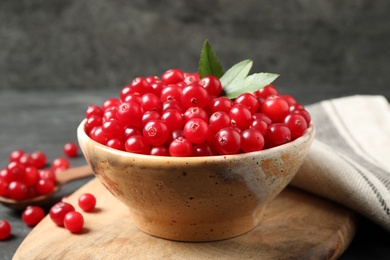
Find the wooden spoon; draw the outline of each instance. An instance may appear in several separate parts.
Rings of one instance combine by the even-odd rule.
[[[92,176],[94,175],[89,165],[84,166],[80,166],[56,173],[56,185],[53,192],[28,199],[24,200],[15,200],[3,197],[0,196],[0,203],[7,207],[19,210],[23,209],[31,205],[42,205],[49,201],[52,197],[61,187],[63,185],[71,181]]]

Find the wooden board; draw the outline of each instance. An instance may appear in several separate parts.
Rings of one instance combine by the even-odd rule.
[[[127,208],[118,201],[102,186],[98,180],[94,179],[81,188],[69,197],[68,201],[78,209],[76,201],[81,194],[87,192],[93,193],[97,198],[97,207],[93,212],[83,213],[85,220],[85,226],[81,234],[72,234],[64,228],[56,227],[48,216],[36,226],[23,242],[14,255],[14,259],[145,259],[287,259],[334,259],[341,255],[348,246],[354,236],[356,228],[356,219],[354,213],[334,203],[293,188],[287,188],[268,205],[262,223],[252,231],[238,237],[218,242],[196,243],[176,242],[154,237],[137,230],[129,216]]]

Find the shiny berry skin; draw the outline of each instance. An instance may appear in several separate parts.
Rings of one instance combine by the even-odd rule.
[[[208,143],[206,142],[202,142],[204,143],[195,144],[193,147],[193,151],[191,156],[197,157],[202,156],[213,156],[217,155],[217,153],[213,147]]]
[[[142,127],[143,127],[151,120],[157,120],[161,118],[161,116],[159,112],[155,111],[147,111],[143,114],[142,119]]]
[[[86,194],[82,194],[78,199],[78,204],[81,209],[86,212],[89,212],[95,209],[96,204],[96,200],[95,196],[89,193],[84,193]]]
[[[124,102],[119,105],[117,110],[116,113],[118,120],[120,120],[125,127],[140,127],[143,113],[142,108],[140,105],[132,101],[128,101],[130,102]]]
[[[41,207],[37,206],[29,206],[23,211],[22,215],[22,219],[23,221],[26,225],[31,227],[36,225],[45,217],[45,213],[43,209]]]
[[[33,151],[35,152],[31,153],[31,159],[32,159],[34,163],[33,163],[35,167],[40,168],[41,168],[45,166],[47,162],[47,157],[45,153],[41,151]]]
[[[287,116],[284,121],[284,122],[290,130],[291,132],[291,136],[292,140],[294,140],[302,136],[308,127],[306,121],[306,120],[302,115],[295,113],[294,113],[287,115]]]
[[[147,79],[142,77],[138,77],[134,79],[133,80],[130,84],[129,87],[130,88],[129,93],[138,93],[141,95],[152,92],[153,89],[152,88],[150,84],[147,80]]]
[[[166,84],[176,84],[184,80],[184,75],[182,71],[178,69],[171,69],[167,71],[163,73],[163,74],[161,77],[162,82]]]
[[[149,154],[150,152],[150,146],[145,137],[141,135],[133,135],[128,138],[125,143],[125,150],[129,152],[140,154]]]
[[[189,120],[188,120],[183,129],[185,138],[189,141],[194,144],[198,144],[203,142],[208,138],[209,130],[208,124],[202,119],[198,118],[193,118]]]
[[[220,81],[217,77],[213,76],[209,75],[211,76],[204,76],[199,82],[199,84],[203,86],[206,90],[210,96],[214,96],[217,97],[221,94],[222,90],[222,85]]]
[[[96,126],[90,131],[89,136],[91,139],[101,144],[105,144],[107,142],[107,138],[104,134],[102,128],[102,126]]]
[[[103,110],[100,106],[91,104],[91,105],[88,106],[86,110],[85,117],[88,118],[92,117],[93,116],[97,116],[102,117],[103,115]]]
[[[123,141],[119,139],[115,138],[107,140],[106,146],[107,146],[111,148],[124,151],[125,149],[125,147]]]
[[[203,121],[208,121],[209,117],[208,114],[205,109],[198,107],[190,107],[185,111],[183,117],[184,115],[184,122],[186,122],[191,119],[195,118],[199,118],[205,120]]]
[[[116,107],[120,104],[120,100],[116,98],[109,98],[105,100],[102,105],[102,110],[105,111],[110,108],[115,107]]]
[[[37,168],[33,166],[30,166],[25,168],[25,174],[23,180],[22,178],[22,182],[26,184],[29,188],[30,187],[34,186],[39,179],[39,172],[38,168]]]
[[[195,83],[195,84],[190,85],[183,88],[181,95],[181,101],[184,106],[184,107],[188,108],[193,107],[198,107],[203,108],[208,104],[209,96],[205,88],[204,88],[200,85]]]
[[[263,149],[264,147],[264,138],[260,131],[254,128],[250,128],[245,130],[241,133],[241,150],[246,153],[250,152],[259,151]]]
[[[289,112],[289,106],[288,104],[283,98],[279,97],[272,97],[267,99],[266,99],[262,105],[261,109],[262,113],[263,113],[267,116],[275,123],[281,123],[287,115]]]
[[[124,129],[124,125],[121,120],[116,119],[112,119],[103,123],[102,127],[102,131],[104,135],[107,139],[116,138],[122,139],[122,137]]]
[[[101,127],[101,126],[103,122],[103,117],[93,116],[91,117],[86,119],[85,128],[85,132],[90,136],[91,131],[96,127]]]
[[[175,109],[169,109],[165,111],[162,113],[161,118],[165,123],[169,130],[170,131],[171,131],[182,128],[184,124],[184,119],[183,115],[179,110]]]
[[[8,183],[5,183],[0,177],[0,196],[6,197],[8,194]]]
[[[144,112],[149,111],[160,111],[162,104],[162,103],[159,97],[152,93],[145,93],[141,98],[141,106]]]
[[[183,137],[180,136],[171,142],[169,148],[169,153],[171,156],[182,157],[188,157],[192,155],[193,148],[192,143]]]
[[[24,200],[28,198],[28,186],[20,181],[12,181],[8,186],[8,197],[14,200]]]
[[[264,136],[265,142],[265,146],[266,148],[270,148],[282,145],[291,141],[291,132],[290,130],[285,123],[275,123],[271,125],[268,128],[266,135]]]
[[[161,120],[151,120],[144,126],[143,131],[143,135],[146,140],[150,145],[154,146],[158,146],[164,144],[167,140],[169,136],[169,132],[168,128],[165,123]]]
[[[19,162],[20,158],[25,154],[25,151],[21,150],[16,150],[12,152],[9,155],[9,162]]]
[[[158,146],[156,147],[152,147],[150,150],[150,155],[157,156],[169,156],[169,151],[167,147],[165,146]]]
[[[8,221],[4,220],[1,220],[0,218],[0,241],[3,240],[7,239],[10,236],[11,232],[11,226]]]
[[[181,96],[182,88],[176,84],[170,84],[161,91],[160,98],[162,103],[164,103],[167,101],[175,100],[179,101],[181,100]]]
[[[25,174],[25,168],[21,163],[17,162],[12,162],[7,165],[8,170],[9,174],[8,178],[2,178],[4,179],[8,182],[14,181],[18,181],[22,180]]]
[[[48,168],[46,169],[42,169],[38,171],[38,173],[39,179],[43,179],[50,180],[54,182],[56,181],[56,176],[54,170]]]
[[[231,124],[234,126],[238,127],[239,129],[243,130],[248,128],[252,120],[252,115],[248,107],[238,104],[233,106],[229,113],[229,116],[231,120]]]
[[[309,112],[307,110],[303,109],[296,109],[298,110],[294,110],[290,113],[294,113],[302,115],[305,119],[308,127],[309,125],[310,127],[311,120],[311,116]]]
[[[82,214],[76,211],[72,211],[65,214],[63,222],[64,227],[72,233],[77,233],[81,231],[83,229],[84,225],[84,218]]]
[[[64,154],[69,157],[76,157],[78,153],[78,148],[77,144],[73,143],[74,142],[69,142],[64,145],[63,150]]]
[[[230,113],[229,112],[233,105],[233,101],[230,99],[224,96],[222,96],[212,100],[210,107],[210,111],[211,113],[223,111],[222,112]]]
[[[181,103],[180,101],[176,100],[166,100],[162,105],[162,112],[164,112],[170,109],[175,109],[182,113],[184,113],[186,109],[184,107]]]
[[[249,93],[244,93],[240,95],[234,100],[234,104],[240,104],[246,106],[251,112],[251,114],[253,114],[257,111],[259,106],[259,102],[258,100],[253,94]]]
[[[215,136],[215,140],[214,145],[217,152],[222,155],[236,154],[239,152],[241,139],[240,134],[234,127],[228,127],[221,129]]]
[[[265,135],[267,131],[268,125],[266,122],[259,118],[255,118],[257,119],[253,119],[250,125],[250,128],[254,128],[258,130],[262,135]]]
[[[75,211],[75,209],[70,203],[64,202],[58,202],[52,206],[49,212],[49,215],[52,221],[58,226],[64,226],[64,219],[65,215],[69,212]]]
[[[278,94],[278,90],[274,87],[275,86],[271,84],[267,86],[256,91],[255,94],[258,98],[259,97],[263,99],[266,99],[271,96],[277,95]]]
[[[227,127],[231,125],[231,120],[229,116],[226,112],[221,111],[219,112],[215,112],[211,115],[209,119],[209,123],[210,131],[215,134],[216,133],[223,128]]]
[[[43,195],[44,194],[49,194],[53,192],[55,188],[55,184],[52,180],[48,179],[40,179],[35,185],[35,189],[38,193],[39,194]]]
[[[66,158],[60,157],[62,158],[57,158],[53,160],[52,165],[51,165],[53,170],[56,171],[60,171],[64,170],[69,169],[70,165],[70,163],[68,159]]]

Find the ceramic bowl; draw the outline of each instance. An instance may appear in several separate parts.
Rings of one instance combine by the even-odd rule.
[[[170,157],[142,155],[116,150],[100,144],[88,137],[84,130],[85,119],[77,129],[78,140],[83,154],[93,170],[95,175],[108,190],[120,201],[127,205],[134,224],[141,230],[151,235],[171,240],[196,242],[221,240],[234,237],[250,231],[260,223],[265,206],[287,186],[299,169],[311,145],[314,135],[314,129],[312,125],[303,136],[285,145],[257,152],[243,154],[223,156],[195,157]]]

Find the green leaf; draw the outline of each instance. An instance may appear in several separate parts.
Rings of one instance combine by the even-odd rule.
[[[210,75],[218,77],[216,78],[221,78],[224,73],[221,65],[217,57],[211,47],[211,46],[207,40],[205,40],[203,48],[201,52],[201,53],[198,70],[200,78],[202,78]]]
[[[279,76],[278,74],[266,73],[255,73],[245,78],[233,81],[228,85],[223,87],[225,94],[228,98],[233,99],[237,97],[241,94],[247,92],[254,92],[272,83]]]
[[[227,86],[229,85],[236,80],[244,79],[248,75],[251,68],[253,64],[253,61],[248,59],[240,62],[234,65],[228,70],[225,73],[220,79],[222,86]]]

